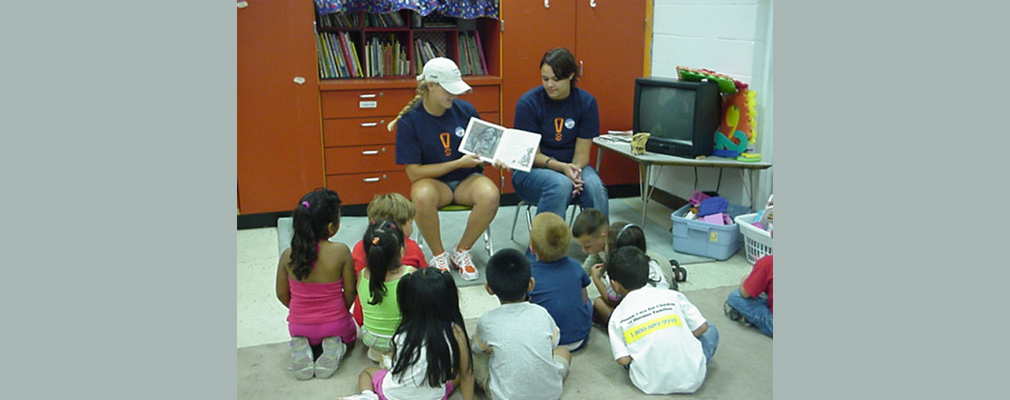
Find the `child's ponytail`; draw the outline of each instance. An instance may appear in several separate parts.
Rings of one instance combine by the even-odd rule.
[[[401,228],[394,222],[386,220],[380,220],[371,222],[362,239],[370,274],[369,291],[372,299],[367,302],[373,305],[380,304],[386,293],[385,279],[389,271],[400,266],[401,258],[401,250],[404,245],[403,233]]]
[[[291,260],[289,264],[297,280],[301,280],[308,276],[318,256],[318,241],[330,238],[329,223],[335,223],[339,225],[341,200],[336,192],[325,188],[319,188],[307,194],[301,198],[292,213],[293,219],[292,223],[293,233],[291,241]]]

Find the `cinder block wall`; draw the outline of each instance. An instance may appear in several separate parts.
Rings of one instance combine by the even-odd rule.
[[[772,0],[655,0],[653,7],[653,24],[651,71],[653,76],[676,78],[676,65],[710,69],[747,83],[751,89],[757,91],[757,125],[758,139],[756,149],[767,160],[772,160]],[[658,179],[657,188],[682,198],[689,198],[694,188],[694,169],[665,167]],[[720,193],[732,203],[749,205],[744,176],[740,170],[727,169],[723,171]],[[758,186],[750,189],[750,180],[745,181],[750,192],[756,191],[757,206],[761,208],[771,192],[773,168],[759,173]],[[715,190],[719,175],[718,169],[700,168],[698,172],[699,191]]]

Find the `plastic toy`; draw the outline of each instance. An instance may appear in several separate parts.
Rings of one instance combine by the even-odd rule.
[[[735,93],[739,90],[745,89],[749,86],[747,84],[736,80],[726,75],[718,73],[714,71],[706,69],[697,69],[681,66],[676,67],[679,79],[689,81],[701,81],[706,79],[711,80],[717,83],[721,92],[731,94]]]
[[[756,143],[755,102],[756,92],[745,88],[725,99],[721,122],[715,136],[713,155],[732,158],[736,158],[747,151],[748,147]],[[742,161],[760,161],[759,160],[739,160]]]

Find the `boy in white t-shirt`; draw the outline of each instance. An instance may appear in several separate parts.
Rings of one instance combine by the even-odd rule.
[[[662,289],[647,285],[649,274],[648,259],[640,249],[630,246],[621,248],[610,254],[606,266],[612,287],[623,299],[611,315],[608,329],[613,355],[617,363],[629,370],[630,379],[635,386],[647,394],[694,393],[704,381],[708,363],[715,353],[718,343],[718,330],[702,316],[699,310],[680,292]]]

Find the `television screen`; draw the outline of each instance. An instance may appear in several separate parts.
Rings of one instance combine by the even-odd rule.
[[[650,133],[651,137],[660,137],[672,139],[689,145],[693,138],[694,120],[688,117],[693,114],[695,106],[695,92],[680,90],[657,86],[646,86],[641,88],[640,103],[651,106],[640,107],[639,122],[639,131]],[[674,118],[674,116],[681,116],[681,118]]]
[[[719,126],[721,111],[721,99],[717,83],[708,81],[684,81],[666,78],[650,77],[636,79],[633,118],[633,129],[635,133],[642,132],[650,132],[650,137],[646,145],[648,151],[684,157],[693,157],[712,154],[715,133]]]

